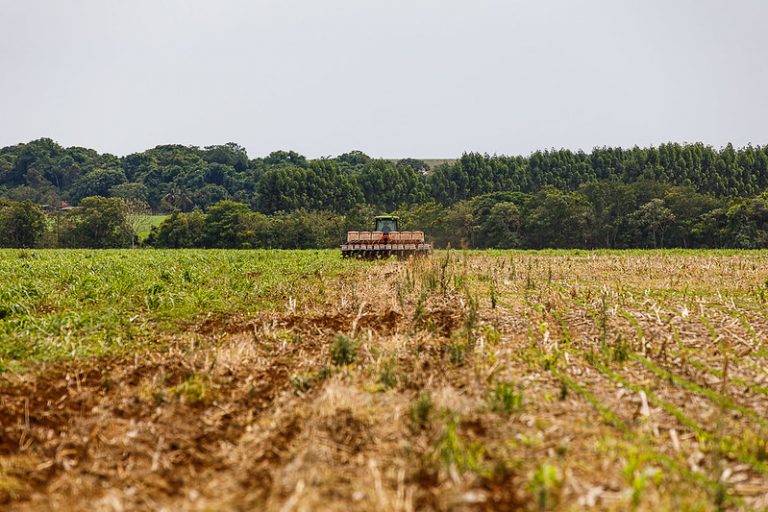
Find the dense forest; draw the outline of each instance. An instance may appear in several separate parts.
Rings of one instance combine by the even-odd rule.
[[[250,159],[243,147],[233,143],[202,148],[168,144],[120,158],[79,147],[64,148],[48,138],[0,149],[0,247],[115,247],[137,245],[136,228],[130,220],[141,214],[172,213],[143,243],[157,247],[336,247],[347,229],[365,229],[375,214],[392,211],[401,215],[404,229],[423,229],[438,246],[520,248],[727,247],[768,248],[768,146],[714,148],[701,144],[669,144],[648,148],[596,148],[590,153],[561,150],[538,151],[526,157],[470,154],[432,168],[418,159],[376,160],[356,150],[333,158],[310,159],[291,151],[276,151],[263,158]]]

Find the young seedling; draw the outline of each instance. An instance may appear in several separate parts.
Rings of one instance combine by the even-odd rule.
[[[529,481],[529,488],[534,495],[539,511],[551,510],[559,503],[559,491],[562,481],[559,471],[556,467],[548,463],[542,463],[534,472]]]
[[[357,357],[358,343],[353,338],[339,333],[334,339],[331,349],[331,358],[334,365],[339,366],[345,366],[353,363]]]
[[[382,360],[380,368],[379,378],[378,381],[384,389],[390,389],[396,387],[400,379],[397,364],[397,358],[393,356]]]
[[[416,430],[423,430],[430,424],[433,408],[434,408],[430,393],[427,391],[421,391],[416,399],[411,406],[410,411],[411,426]]]
[[[479,473],[481,469],[484,451],[484,447],[478,443],[466,442],[457,430],[457,424],[455,418],[450,418],[447,423],[444,431],[438,443],[437,453],[442,463],[449,469],[453,467],[460,472],[464,472],[469,471]]]
[[[523,405],[523,394],[514,384],[507,382],[501,382],[496,384],[493,390],[487,400],[490,409],[494,412],[505,415],[509,415],[520,410]]]

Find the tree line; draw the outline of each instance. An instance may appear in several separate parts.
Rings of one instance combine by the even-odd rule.
[[[768,193],[748,198],[721,198],[696,192],[690,189],[651,182],[622,183],[604,181],[584,184],[576,192],[547,187],[534,194],[518,192],[493,192],[445,206],[433,201],[401,207],[393,211],[401,217],[401,229],[424,230],[437,247],[472,248],[656,248],[673,247],[696,248],[768,248]],[[349,230],[370,229],[371,219],[379,211],[366,204],[355,205],[345,215],[326,210],[299,209],[268,215],[252,210],[247,204],[223,199],[204,211],[175,212],[154,228],[140,245],[161,248],[336,248]],[[118,198],[90,197],[82,200],[79,206],[68,211],[47,213],[30,201],[18,202],[0,200],[0,247],[81,247],[90,248],[131,247],[137,243],[136,223],[132,221],[130,203]]]
[[[375,214],[390,212],[401,215],[404,229],[423,229],[438,246],[521,248],[567,247],[582,248],[667,247],[766,247],[766,189],[768,185],[768,146],[714,148],[700,144],[666,144],[653,148],[596,148],[590,153],[561,150],[538,151],[527,157],[467,154],[431,169],[418,159],[383,160],[354,151],[336,157],[310,160],[293,151],[278,151],[254,160],[236,143],[204,148],[168,144],[120,158],[79,147],[64,148],[47,138],[0,149],[0,247],[124,247],[138,244],[136,218],[153,212],[173,214],[142,243],[156,247],[335,247],[348,229],[368,229]],[[62,204],[77,207],[58,211]]]
[[[429,169],[424,161],[413,159],[390,160],[374,159],[357,150],[336,157],[310,160],[293,151],[276,151],[264,157],[250,159],[245,149],[234,143],[202,148],[169,144],[121,157],[79,147],[64,148],[50,139],[41,139],[0,149],[0,197],[18,201],[29,200],[37,204],[59,205],[64,200],[75,206],[88,196],[114,197],[145,204],[153,212],[206,210],[215,203],[227,199],[248,205],[252,210],[267,214],[304,209],[344,213],[361,202],[387,212],[403,205],[414,205],[433,201],[445,206],[493,192],[536,193],[548,186],[567,191],[577,191],[584,184],[602,181],[623,183],[652,182],[684,187],[715,197],[750,197],[758,195],[768,188],[768,146],[748,146],[737,149],[730,144],[719,149],[701,144],[668,144],[647,148],[596,148],[590,153],[562,149],[538,151],[526,157],[466,153],[456,160]]]

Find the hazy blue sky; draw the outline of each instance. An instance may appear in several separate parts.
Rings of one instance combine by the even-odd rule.
[[[586,150],[603,145],[649,145],[669,141],[700,141],[717,146],[768,143],[768,0],[465,0],[207,0],[0,0],[0,147],[45,136],[67,145],[81,145],[121,155],[165,143],[207,145],[235,141],[245,146],[253,157],[278,149],[293,149],[313,157],[360,149],[374,156],[454,157],[466,150],[517,155],[552,146]]]

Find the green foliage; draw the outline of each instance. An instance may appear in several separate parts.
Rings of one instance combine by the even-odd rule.
[[[612,355],[612,359],[616,362],[625,362],[629,357],[631,350],[631,348],[627,340],[626,340],[619,334],[616,339],[613,346]]]
[[[331,251],[270,251],[176,250],[172,251],[90,250],[69,250],[47,251],[2,249],[0,255],[0,371],[31,361],[48,361],[63,358],[96,356],[133,350],[139,347],[155,347],[182,325],[191,325],[206,318],[218,318],[224,315],[247,314],[275,307],[285,308],[285,295],[302,300],[322,302],[329,299],[318,292],[320,279],[332,277],[342,272],[352,274],[367,268],[368,263],[355,260],[343,260]]]
[[[97,196],[106,197],[114,187],[125,184],[126,177],[123,171],[119,169],[97,169],[84,175],[76,180],[70,192],[70,196],[76,203],[87,197]]]
[[[19,202],[4,202],[0,199],[0,247],[23,248],[36,247],[46,228],[45,215],[41,208],[29,201]]]
[[[317,385],[331,376],[332,372],[331,368],[327,367],[323,367],[318,371],[312,371],[301,374],[291,376],[290,381],[295,393],[300,395],[309,391]]]
[[[309,212],[301,210],[269,217],[263,214],[251,211],[244,205],[228,201],[215,204],[206,215],[198,211],[187,213],[175,212],[153,230],[146,241],[147,245],[163,248],[209,247],[230,248],[265,248],[276,247],[288,249],[327,248],[336,247],[345,234],[346,227],[344,217],[328,212]]]
[[[438,442],[437,453],[442,463],[447,467],[454,467],[461,472],[469,471],[477,473],[481,472],[481,467],[485,450],[481,444],[472,442],[467,442],[458,431],[456,420],[450,417]]]
[[[198,374],[194,374],[186,380],[170,389],[170,392],[184,402],[193,405],[209,403],[213,398],[213,392],[209,379],[202,375]]]
[[[241,203],[227,200],[216,203],[209,211],[206,216],[203,233],[203,243],[205,247],[224,248],[248,248],[252,246],[251,241],[254,236],[254,217],[249,207]]]
[[[259,181],[256,188],[258,209],[265,213],[285,212],[303,208],[314,210],[328,210],[336,212],[342,212],[363,201],[361,192],[349,175],[340,171],[335,162],[327,160],[314,160],[306,167],[291,165],[279,165],[266,170]]]
[[[175,212],[169,217],[164,220],[157,226],[152,227],[150,233],[145,242],[148,245],[161,248],[188,248],[199,247],[203,245],[203,241],[205,225],[205,217],[200,211],[194,211],[196,212],[186,213]]]
[[[364,200],[369,204],[386,211],[390,211],[402,205],[409,204],[415,204],[423,202],[427,197],[425,185],[419,174],[409,166],[397,166],[388,160],[370,160],[365,163],[357,176],[357,182],[363,194]]]
[[[556,467],[548,463],[544,463],[537,467],[529,481],[529,488],[535,497],[539,510],[549,510],[555,507],[559,500],[559,491],[562,481],[559,471]]]
[[[585,197],[575,192],[567,192],[551,188],[546,188],[537,194],[532,200],[526,217],[527,233],[530,244],[535,248],[556,248],[585,247],[589,234],[589,228],[592,222],[592,211],[591,206]]]
[[[666,207],[663,200],[659,198],[655,198],[639,207],[630,217],[630,221],[636,224],[650,236],[653,248],[660,247],[664,247],[664,233],[675,223],[676,218],[670,209]]]
[[[455,340],[451,341],[447,347],[450,362],[454,365],[459,366],[463,365],[465,362],[466,353],[467,349],[467,342],[464,340]]]
[[[397,364],[397,358],[394,356],[382,360],[379,375],[379,382],[384,389],[395,388],[400,380]]]
[[[120,199],[100,197],[90,197],[83,200],[78,207],[66,213],[62,221],[61,242],[64,247],[87,248],[103,248],[126,247],[130,246],[132,235],[132,230],[129,224],[124,202]]]
[[[334,365],[339,366],[345,366],[353,363],[357,357],[358,345],[357,341],[350,337],[339,333],[334,339],[331,349],[331,359]]]
[[[416,399],[411,406],[410,411],[410,418],[412,427],[416,430],[423,430],[428,426],[433,412],[434,406],[430,393],[427,391],[421,391]]]
[[[63,148],[50,139],[41,139],[0,149],[0,197],[49,205],[54,211],[66,201],[76,204],[90,196],[113,197],[148,205],[152,213],[207,211],[221,212],[217,205],[228,200],[271,217],[249,216],[244,211],[220,222],[229,227],[220,238],[209,231],[205,237],[181,236],[183,240],[154,242],[156,246],[257,247],[316,248],[337,246],[346,229],[367,229],[374,214],[397,209],[402,219],[402,230],[424,230],[437,247],[472,248],[558,248],[701,247],[768,248],[768,146],[717,149],[701,144],[669,144],[648,148],[596,148],[590,153],[561,150],[537,151],[526,157],[466,153],[455,161],[447,160],[431,169],[423,161],[374,159],[357,150],[332,158],[309,160],[294,151],[276,151],[263,158],[250,159],[243,147],[233,143],[204,147],[163,145],[121,158],[83,148]],[[38,244],[56,247],[59,234],[39,237]]]
[[[504,249],[517,247],[521,244],[520,236],[520,232],[522,224],[520,210],[514,203],[508,202],[499,202],[492,206],[487,217],[479,227],[479,241],[486,247],[491,247]]]
[[[645,490],[652,481],[657,485],[661,483],[663,475],[659,469],[651,466],[643,467],[646,462],[650,457],[635,450],[631,450],[628,455],[628,459],[623,469],[624,478],[630,486],[631,492],[631,504],[633,509],[638,507],[640,503]]]
[[[506,415],[509,415],[520,410],[523,405],[523,392],[518,390],[517,386],[512,383],[505,382],[501,382],[496,384],[493,390],[487,400],[490,409],[495,412]]]

